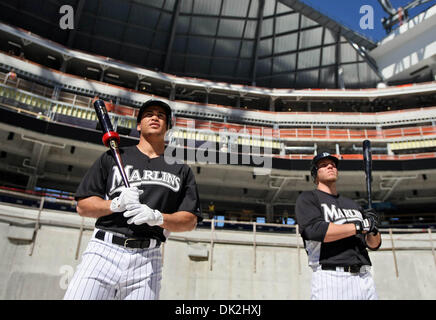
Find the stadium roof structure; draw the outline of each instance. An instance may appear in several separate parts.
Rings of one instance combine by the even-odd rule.
[[[179,76],[191,77],[270,88],[375,88],[382,78],[374,62],[366,53],[377,46],[372,41],[342,25],[299,0],[207,0],[69,0],[52,0],[41,3],[29,0],[13,2],[1,0],[0,5],[0,19],[4,22],[24,29],[70,48],[108,57],[152,70],[159,71]],[[66,3],[74,8],[74,30],[63,30],[59,25],[60,17],[59,8]],[[41,56],[41,50],[25,43],[25,56]],[[93,72],[73,61],[68,68],[79,68],[84,75]],[[121,74],[118,81],[126,81]]]

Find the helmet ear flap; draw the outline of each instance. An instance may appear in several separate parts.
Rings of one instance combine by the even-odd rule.
[[[314,165],[315,166],[312,166],[311,170],[311,174],[313,182],[314,183],[316,184],[316,181],[318,168]]]
[[[168,114],[167,112],[167,130],[168,130],[172,129],[173,125],[173,121],[172,114],[170,111]]]

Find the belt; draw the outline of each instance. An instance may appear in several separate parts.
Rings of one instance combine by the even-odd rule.
[[[160,246],[161,242],[161,241],[157,239],[143,238],[142,239],[138,238],[126,238],[117,236],[112,234],[112,238],[110,242],[127,248],[149,248],[151,244],[155,241],[156,245],[155,244],[154,248],[158,248]],[[95,238],[105,241],[105,236],[106,232],[101,230],[98,230],[95,235]]]
[[[341,271],[336,268],[343,268],[344,273],[345,272],[356,273],[360,273],[360,272],[362,265],[353,265],[343,266],[325,265],[321,265],[321,269],[323,270],[326,270]]]

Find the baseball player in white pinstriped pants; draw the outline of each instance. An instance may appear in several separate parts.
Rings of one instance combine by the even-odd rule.
[[[105,233],[105,241],[94,238],[99,229],[96,229],[83,255],[81,264],[79,265],[76,273],[69,286],[65,299],[102,300],[118,299],[123,300],[154,300],[159,298],[159,285],[161,278],[161,252],[159,247],[144,249],[132,248],[128,248],[111,243],[112,233]]]
[[[314,157],[311,168],[311,174],[317,186],[317,190],[302,192],[296,202],[296,217],[308,256],[309,264],[313,271],[311,289],[311,300],[373,300],[378,299],[373,279],[370,271],[371,263],[367,250],[377,250],[381,244],[381,237],[378,231],[378,220],[377,215],[372,209],[363,211],[355,201],[338,194],[336,190],[336,182],[338,178],[338,169],[339,159],[325,152]]]
[[[155,100],[148,100],[140,109],[137,120],[137,128],[140,133],[139,145],[120,148],[123,165],[131,187],[125,188],[114,160],[109,152],[104,153],[87,172],[76,192],[77,210],[80,215],[97,218],[93,235],[83,255],[80,263],[67,289],[64,299],[158,299],[162,274],[161,243],[165,242],[171,232],[189,231],[195,228],[197,222],[202,220],[197,188],[192,170],[186,164],[168,163],[164,158],[165,143],[164,139],[165,133],[171,126],[171,109],[167,103]]]

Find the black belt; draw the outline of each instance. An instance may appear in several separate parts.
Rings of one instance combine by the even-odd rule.
[[[121,237],[114,235],[112,235],[112,243],[115,244],[129,248],[149,248],[151,243],[151,239],[127,238]],[[105,236],[106,232],[101,230],[98,230],[95,235],[95,238],[105,241]],[[157,242],[155,248],[159,247],[161,243],[161,241],[157,239],[153,239]]]
[[[321,269],[324,270],[331,270],[336,271],[337,269],[337,267],[342,267],[345,273],[346,272],[355,273],[359,273],[361,269],[362,265],[353,265],[343,266],[325,265],[321,265]]]

